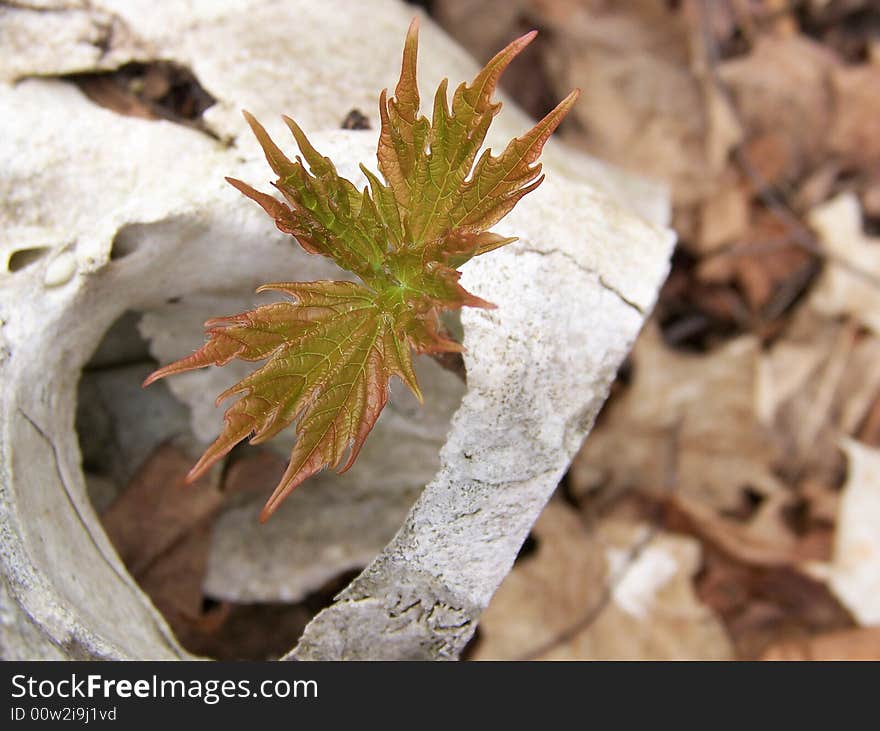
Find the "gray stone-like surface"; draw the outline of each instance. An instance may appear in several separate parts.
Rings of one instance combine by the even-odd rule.
[[[84,466],[107,477],[120,489],[126,485],[138,469],[159,445],[177,435],[188,433],[189,413],[185,406],[173,397],[165,384],[151,392],[141,387],[142,381],[155,369],[152,363],[146,362],[113,368],[84,371],[79,385],[76,422]]]
[[[186,658],[163,620],[121,565],[88,499],[74,425],[80,372],[112,323],[127,311],[163,314],[175,298],[242,301],[261,283],[285,278],[305,280],[338,276],[333,264],[298,251],[256,207],[222,182],[228,174],[261,186],[271,177],[254,141],[244,131],[237,109],[248,107],[283,141],[279,114],[291,113],[343,173],[359,181],[358,162],[374,163],[376,132],[333,129],[354,105],[374,118],[377,90],[393,86],[411,6],[395,2],[223,0],[190,4],[97,0],[49,3],[49,12],[5,5],[0,18],[4,42],[0,62],[0,93],[0,262],[21,261],[20,251],[44,247],[45,256],[0,274],[0,552],[6,582],[0,639],[7,657]],[[668,201],[657,189],[552,143],[544,155],[548,180],[496,230],[521,236],[522,242],[467,265],[464,286],[499,305],[497,310],[463,313],[469,385],[441,455],[441,470],[422,494],[395,538],[337,603],[313,621],[296,653],[301,657],[454,657],[473,631],[476,620],[587,429],[665,274],[673,237],[667,230]],[[189,66],[218,103],[205,114],[205,123],[221,140],[169,122],[134,119],[97,107],[68,82],[30,76],[105,68],[144,58],[161,58]],[[420,77],[425,90],[448,74],[453,85],[475,71],[473,62],[429,22],[423,23]],[[497,121],[492,144],[520,133],[529,125],[522,113],[508,106]],[[217,390],[207,381],[185,387],[189,404],[212,402]],[[64,25],[51,44],[35,43],[51,22]],[[173,346],[185,353],[200,345],[187,335]],[[169,334],[155,330],[154,348]],[[210,421],[194,413],[193,426]]]
[[[95,370],[121,367],[150,361],[149,343],[142,338],[138,330],[138,324],[141,319],[141,313],[130,311],[124,313],[111,327],[107,332],[96,350],[90,358],[85,370]]]

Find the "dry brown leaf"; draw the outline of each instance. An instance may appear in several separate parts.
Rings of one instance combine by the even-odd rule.
[[[757,410],[763,423],[778,434],[784,445],[784,459],[777,464],[782,473],[793,476],[806,475],[822,483],[835,486],[841,483],[843,464],[838,445],[841,434],[855,436],[869,426],[871,411],[880,394],[880,370],[875,366],[880,359],[880,340],[862,332],[854,322],[831,322],[811,308],[803,307],[780,339],[762,356],[757,401]]]
[[[697,591],[701,600],[715,611],[722,620],[736,648],[737,657],[741,659],[759,658],[767,647],[783,639],[807,637],[817,633],[852,628],[853,618],[822,581],[818,581],[791,567],[760,567],[741,563],[707,546],[704,552],[704,566],[697,579]]]
[[[743,141],[744,132],[736,113],[729,100],[722,92],[715,81],[710,77],[706,76],[703,81],[703,92],[706,114],[706,154],[709,171],[719,172],[725,169],[730,152]]]
[[[861,197],[862,206],[866,215],[876,218],[880,218],[880,166],[875,172],[875,179],[869,181],[864,190]]]
[[[799,486],[799,493],[806,501],[809,512],[809,516],[813,521],[825,523],[832,526],[836,524],[839,507],[839,492],[830,488],[825,484],[811,478],[807,478]]]
[[[880,627],[856,629],[822,634],[797,640],[784,641],[771,645],[763,654],[760,659],[770,661],[787,661],[874,660],[880,660]]]
[[[827,432],[833,428],[835,414],[831,411],[835,403],[835,396],[843,385],[846,368],[855,344],[856,333],[853,326],[837,329],[837,336],[829,350],[828,357],[814,382],[792,402],[787,421],[784,416],[777,422],[787,426],[786,433],[794,435],[795,454],[807,455],[811,452],[815,453],[823,431]],[[812,398],[808,400],[803,397],[808,390]],[[817,459],[810,459],[810,463],[817,464]]]
[[[606,568],[601,545],[593,534],[586,532],[577,513],[560,502],[550,501],[532,530],[532,536],[537,545],[536,549],[518,562],[502,584],[482,616],[479,627],[480,639],[474,659],[519,658],[548,641],[571,625],[601,601],[606,578]]]
[[[728,102],[707,78],[702,57],[695,71],[693,58],[693,29],[682,13],[654,0],[625,3],[535,2],[536,17],[554,33],[554,42],[546,50],[550,81],[560,88],[572,82],[582,89],[584,97],[571,113],[578,124],[570,126],[569,139],[584,145],[592,153],[628,169],[670,183],[676,205],[697,204],[716,189],[715,177],[725,168],[730,150],[741,140],[741,130]]]
[[[880,238],[867,236],[863,230],[858,198],[853,193],[844,193],[813,210],[809,216],[809,223],[816,232],[823,246],[832,258],[828,261],[824,271],[810,298],[810,304],[820,312],[829,316],[850,315],[880,336]]]
[[[867,626],[880,624],[880,451],[846,438],[842,444],[848,460],[848,476],[841,499],[832,561],[828,564],[813,564],[811,568],[813,575],[826,579],[833,590],[860,623]]]
[[[224,500],[216,485],[216,471],[190,486],[184,482],[191,465],[192,457],[166,443],[158,449],[137,472],[128,486],[102,515],[104,529],[129,571],[149,596],[182,640],[202,614],[202,581],[206,567],[210,541],[211,522]]]
[[[769,130],[756,133],[743,145],[744,156],[757,175],[757,181],[749,180],[751,192],[758,194],[764,185],[782,185],[795,175],[801,166],[799,162],[800,156],[796,145],[783,130]]]
[[[857,434],[860,441],[875,447],[880,447],[880,397],[878,397],[869,410]]]
[[[806,285],[816,265],[816,259],[802,248],[789,242],[790,236],[787,227],[772,215],[765,212],[758,216],[736,245],[704,259],[697,265],[697,277],[702,283],[735,284],[742,293],[750,311],[771,319],[777,317],[789,307]],[[707,200],[708,205],[717,198]]]
[[[842,433],[854,436],[866,421],[871,410],[880,396],[880,340],[869,335],[857,339],[847,366],[838,398],[840,416],[837,422]]]
[[[222,504],[222,495],[216,486],[216,480],[209,475],[190,486],[185,484],[184,479],[190,468],[191,457],[169,443],[158,448],[138,471],[127,487],[102,515],[104,528],[130,572],[136,577],[158,560],[176,544],[189,535],[194,528],[208,521]]]
[[[763,211],[756,219],[742,242],[742,249],[734,254],[735,278],[753,312],[764,312],[772,302],[774,297],[783,287],[801,282],[806,269],[812,266],[813,257],[802,248],[788,242],[789,232],[785,224],[771,214]]]
[[[719,509],[736,510],[746,486],[766,495],[782,487],[769,468],[780,454],[772,433],[759,425],[755,405],[759,343],[754,337],[741,337],[703,356],[673,351],[663,343],[655,325],[648,325],[636,343],[633,354],[634,380],[624,393],[607,404],[597,424],[574,461],[570,473],[570,483],[576,495],[601,487],[614,490],[659,488],[670,475],[678,492]]]
[[[764,0],[760,3],[765,19],[769,22],[774,34],[778,37],[788,37],[798,34],[798,24],[793,5],[787,0]]]
[[[102,516],[105,529],[133,576],[168,622],[180,643],[192,653],[227,660],[261,660],[278,658],[293,646],[308,622],[348,580],[329,586],[327,596],[317,595],[297,605],[275,603],[251,604],[215,603],[206,610],[203,582],[209,557],[214,518],[230,499],[248,499],[250,490],[262,490],[273,473],[284,469],[285,463],[268,450],[233,463],[227,473],[222,492],[217,486],[219,469],[191,485],[183,483],[193,458],[167,443],[159,448],[136,474],[129,485]]]
[[[723,246],[743,239],[748,231],[750,220],[750,197],[746,189],[738,180],[734,180],[703,202],[701,207],[699,236],[695,243],[698,253],[703,254],[711,252]]]
[[[280,456],[278,452],[268,449],[257,448],[247,455],[233,462],[228,468],[224,476],[222,488],[224,493],[230,497],[241,495],[246,496],[260,496],[264,495],[266,488],[270,488],[279,481],[287,466],[287,460]]]
[[[734,279],[736,272],[736,263],[737,255],[732,252],[724,251],[714,255],[707,256],[698,263],[695,271],[698,281],[705,284],[729,284]]]
[[[792,207],[797,211],[801,212],[810,210],[830,198],[841,171],[841,165],[839,161],[833,160],[822,164],[818,168],[807,175],[799,185],[797,192],[791,200]]]
[[[831,122],[831,101],[827,83],[829,74],[840,62],[825,47],[802,36],[779,37],[766,35],[758,38],[756,45],[747,56],[727,61],[720,66],[719,73],[733,95],[740,118],[751,138],[764,137],[764,149],[748,148],[749,157],[771,183],[794,179],[820,161],[826,149],[828,132]],[[764,157],[775,159],[777,163],[768,167]]]
[[[808,308],[801,308],[796,313],[785,334],[760,356],[759,373],[756,394],[756,411],[761,421],[768,429],[773,428],[782,406],[804,392],[808,384],[826,363],[838,333],[838,328],[829,326],[827,321]]]
[[[728,659],[732,653],[729,643],[717,620],[695,600],[691,579],[699,564],[699,544],[689,539],[659,534],[633,559],[630,550],[644,540],[646,525],[606,524],[598,534],[585,531],[576,513],[562,503],[551,501],[533,529],[538,548],[517,564],[505,580],[482,617],[474,659],[506,659],[522,657],[555,640],[562,639],[535,659]],[[570,637],[566,633],[594,612],[596,618]],[[613,588],[603,604],[605,585],[610,578]]]
[[[834,117],[830,132],[829,141],[832,150],[857,167],[865,167],[880,164],[880,60],[871,63],[834,69],[831,77],[832,87],[835,98]]]
[[[740,17],[741,0],[732,0],[734,2],[714,3],[708,8],[710,12],[705,12],[706,8],[699,0],[686,0],[683,4],[683,10],[691,20],[691,24],[695,26],[701,23],[706,32],[713,38],[715,43],[722,46],[732,40],[739,27],[748,26],[742,30],[746,34],[750,29],[749,17]]]
[[[153,563],[135,577],[141,587],[168,622],[177,637],[184,646],[190,647],[188,639],[192,634],[200,634],[200,624],[204,619],[202,581],[207,564],[210,546],[211,524],[204,524],[195,527],[176,542]]]
[[[782,566],[794,566],[807,558],[797,537],[782,519],[781,511],[792,502],[793,497],[785,493],[778,493],[764,501],[757,514],[746,524],[723,517],[714,510],[695,500],[680,496],[672,496],[666,503],[667,518],[677,529],[699,538],[734,560],[742,564],[767,567]]]

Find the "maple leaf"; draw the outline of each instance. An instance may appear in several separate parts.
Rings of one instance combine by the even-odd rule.
[[[290,299],[206,323],[208,340],[196,353],[151,373],[144,386],[162,377],[211,365],[222,366],[234,358],[267,362],[217,398],[240,397],[225,413],[225,429],[187,475],[192,482],[247,436],[253,444],[267,440],[295,421],[297,438],[287,470],[260,515],[265,521],[287,495],[307,478],[326,467],[349,469],[387,401],[389,378],[397,376],[421,399],[411,354],[463,350],[460,344],[446,337],[439,319],[440,312],[465,306],[493,307],[460,286],[458,268],[470,259],[516,240],[486,231],[543,181],[539,156],[544,144],[578,97],[576,89],[534,127],[495,156],[487,149],[477,159],[491,122],[502,104],[491,99],[502,71],[535,36],[534,31],[512,42],[487,64],[470,84],[461,83],[448,104],[446,79],[435,92],[431,121],[419,113],[420,101],[416,80],[418,24],[414,19],[406,36],[401,73],[394,97],[380,96],[381,128],[377,156],[382,180],[361,165],[368,184],[362,191],[338,174],[332,162],[315,150],[295,121],[284,116],[301,154],[291,162],[250,114],[245,116],[278,179],[273,184],[283,196],[283,202],[236,179],[226,180],[266,210],[281,231],[293,235],[306,252],[328,256],[362,281],[280,282],[258,288],[286,293]]]

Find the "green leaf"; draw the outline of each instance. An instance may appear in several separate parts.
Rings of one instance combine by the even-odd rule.
[[[301,482],[324,467],[337,467],[348,454],[342,472],[351,465],[387,400],[387,386],[391,375],[399,375],[421,400],[409,350],[391,318],[377,304],[374,293],[351,281],[265,284],[260,290],[276,290],[292,296],[293,301],[261,306],[252,311],[207,322],[209,341],[191,356],[152,373],[145,385],[165,376],[209,365],[222,365],[235,357],[247,360],[269,359],[263,366],[221,395],[217,403],[232,395],[241,397],[225,414],[226,428],[190,472],[188,480],[195,480],[242,439],[251,436],[252,444],[265,441],[296,420],[298,437],[288,469],[265,508],[263,518],[268,517],[280,501]]]
[[[500,103],[491,100],[501,73],[536,34],[531,32],[501,50],[470,83],[458,85],[449,104],[445,79],[434,96],[431,121],[421,114],[416,75],[419,24],[414,19],[406,36],[400,79],[390,100],[385,90],[380,96],[381,127],[377,155],[382,180],[361,165],[368,184],[361,190],[338,174],[332,161],[318,153],[294,120],[284,117],[301,154],[290,160],[249,113],[244,114],[277,178],[273,184],[283,196],[283,202],[236,179],[226,180],[266,210],[281,231],[293,235],[306,252],[328,256],[363,282],[313,282],[264,285],[292,299],[206,323],[208,341],[195,353],[154,372],[144,385],[166,376],[210,365],[222,365],[234,358],[267,362],[218,398],[239,397],[225,414],[226,428],[189,473],[192,481],[246,437],[258,444],[295,422],[297,438],[288,469],[260,516],[264,521],[296,486],[324,467],[350,467],[387,401],[389,379],[396,374],[421,398],[412,363],[412,354],[462,350],[461,345],[447,337],[438,318],[444,309],[494,306],[462,289],[457,268],[472,258],[516,240],[486,231],[542,182],[539,152],[578,96],[575,90],[532,129],[509,143],[497,157],[487,149],[477,158]]]

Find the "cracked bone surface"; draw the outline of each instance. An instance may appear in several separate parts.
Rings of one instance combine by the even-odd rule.
[[[293,115],[343,174],[359,181],[358,162],[374,167],[378,90],[395,84],[402,41],[414,8],[397,2],[227,0],[188,4],[114,0],[52,1],[33,9],[17,4],[0,9],[0,191],[0,254],[5,265],[0,275],[0,519],[3,581],[0,587],[0,651],[5,658],[188,658],[108,542],[87,492],[74,421],[80,372],[108,329],[126,310],[144,313],[139,326],[162,361],[195,349],[203,338],[190,324],[208,301],[231,313],[265,281],[338,277],[331,262],[301,252],[252,204],[222,182],[227,174],[261,185],[271,176],[238,111],[247,107],[282,141],[281,113]],[[228,513],[219,521],[206,587],[212,594],[245,600],[296,599],[333,574],[374,559],[333,604],[316,617],[291,655],[298,658],[455,658],[473,633],[480,616],[590,426],[666,275],[674,236],[667,228],[668,202],[664,191],[551,141],[544,154],[547,180],[494,229],[521,241],[471,262],[463,270],[463,286],[499,307],[462,312],[467,389],[427,362],[424,376],[436,395],[425,415],[388,411],[373,438],[379,443],[398,433],[420,466],[401,476],[401,449],[375,449],[363,472],[303,485],[304,507],[268,531]],[[105,70],[157,58],[189,68],[216,103],[203,114],[203,132],[167,121],[136,119],[99,107],[59,75]],[[425,96],[448,74],[453,83],[471,77],[478,66],[426,18],[421,36],[420,83]],[[190,407],[194,434],[209,438],[222,417],[212,405],[224,368],[169,381],[171,392]],[[530,126],[524,114],[508,103],[489,136],[495,148]],[[357,132],[337,129],[352,107],[367,114],[374,129]],[[309,516],[353,529],[307,532]],[[354,516],[381,527],[353,538]],[[346,479],[359,480],[346,501]],[[236,542],[260,549],[235,553]]]

